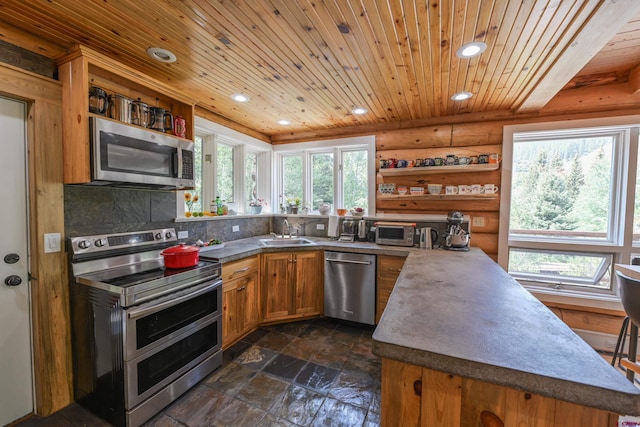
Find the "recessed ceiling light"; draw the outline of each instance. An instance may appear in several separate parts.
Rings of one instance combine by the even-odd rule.
[[[358,108],[354,108],[352,111],[353,114],[360,115],[367,113],[368,111],[367,109],[360,107],[356,107]]]
[[[455,94],[451,97],[452,100],[457,101],[461,101],[466,100],[472,97],[472,93],[463,91],[464,92],[459,92]]]
[[[165,49],[155,47],[147,48],[147,54],[152,58],[158,61],[166,63],[172,63],[177,60],[176,55],[170,51]]]
[[[279,120],[278,119],[277,123],[284,126],[290,124],[290,121],[283,119]]]
[[[476,56],[480,54],[486,50],[487,46],[484,42],[472,42],[464,45],[459,48],[456,52],[456,56],[460,58],[468,58]]]
[[[238,102],[247,102],[251,99],[250,98],[248,95],[240,93],[236,93],[231,96],[232,99]]]

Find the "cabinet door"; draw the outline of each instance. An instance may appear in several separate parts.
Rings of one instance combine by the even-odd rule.
[[[222,339],[223,349],[226,348],[234,342],[240,333],[240,320],[238,317],[238,308],[239,304],[238,297],[237,285],[236,281],[231,281],[227,283],[223,283],[222,307],[223,311],[222,316]]]
[[[241,302],[239,305],[239,310],[238,315],[241,319],[241,335],[249,332],[257,326],[260,321],[259,286],[258,274],[254,273],[238,281],[242,282],[240,288],[243,290],[239,293]]]
[[[404,257],[384,255],[379,255],[377,258],[377,292],[376,323],[379,322],[381,316],[386,306],[388,300],[405,261]]]
[[[323,275],[322,252],[318,251],[300,252],[295,254],[294,263],[296,271],[295,284],[295,302],[294,313],[297,315],[316,315],[322,313],[323,295]]]
[[[267,254],[263,256],[263,265],[262,288],[264,315],[264,321],[286,318],[289,315],[292,308],[292,294],[291,273],[294,255],[290,252],[277,253]]]

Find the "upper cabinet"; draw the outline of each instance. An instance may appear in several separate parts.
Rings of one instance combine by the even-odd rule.
[[[168,111],[174,116],[181,116],[186,122],[185,139],[194,140],[194,118],[195,102],[168,85],[88,48],[83,46],[76,46],[70,50],[68,54],[58,59],[59,77],[63,85],[62,103],[63,107],[64,167],[64,184],[87,183],[91,181],[90,154],[89,116],[97,116],[89,111],[89,88],[96,85],[110,95],[118,94],[136,101],[139,99],[151,107],[160,107]]]

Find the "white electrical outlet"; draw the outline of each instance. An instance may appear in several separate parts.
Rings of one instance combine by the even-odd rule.
[[[44,235],[44,253],[52,253],[61,251],[61,233],[49,233]]]
[[[184,239],[188,238],[189,234],[188,231],[184,230],[186,231],[178,231],[177,235],[178,239]]]
[[[233,225],[232,228],[232,232],[239,232],[240,228],[239,225]]]
[[[484,227],[485,225],[485,217],[473,217],[472,220],[472,227]]]
[[[317,230],[323,230],[325,229],[325,225],[323,224],[317,224],[316,227]]]

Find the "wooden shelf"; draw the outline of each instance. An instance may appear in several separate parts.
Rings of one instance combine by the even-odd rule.
[[[435,195],[430,194],[418,195],[412,195],[408,194],[404,195],[396,194],[381,194],[377,193],[377,200],[448,200],[446,201],[455,200],[490,200],[499,198],[499,193],[489,194],[478,194],[458,195],[460,194],[450,195],[441,194]]]
[[[499,163],[490,163],[488,164],[454,165],[448,166],[413,167],[411,168],[385,168],[379,169],[378,173],[383,176],[413,175],[416,174],[431,174],[454,173],[480,172],[497,170],[499,167]]]

